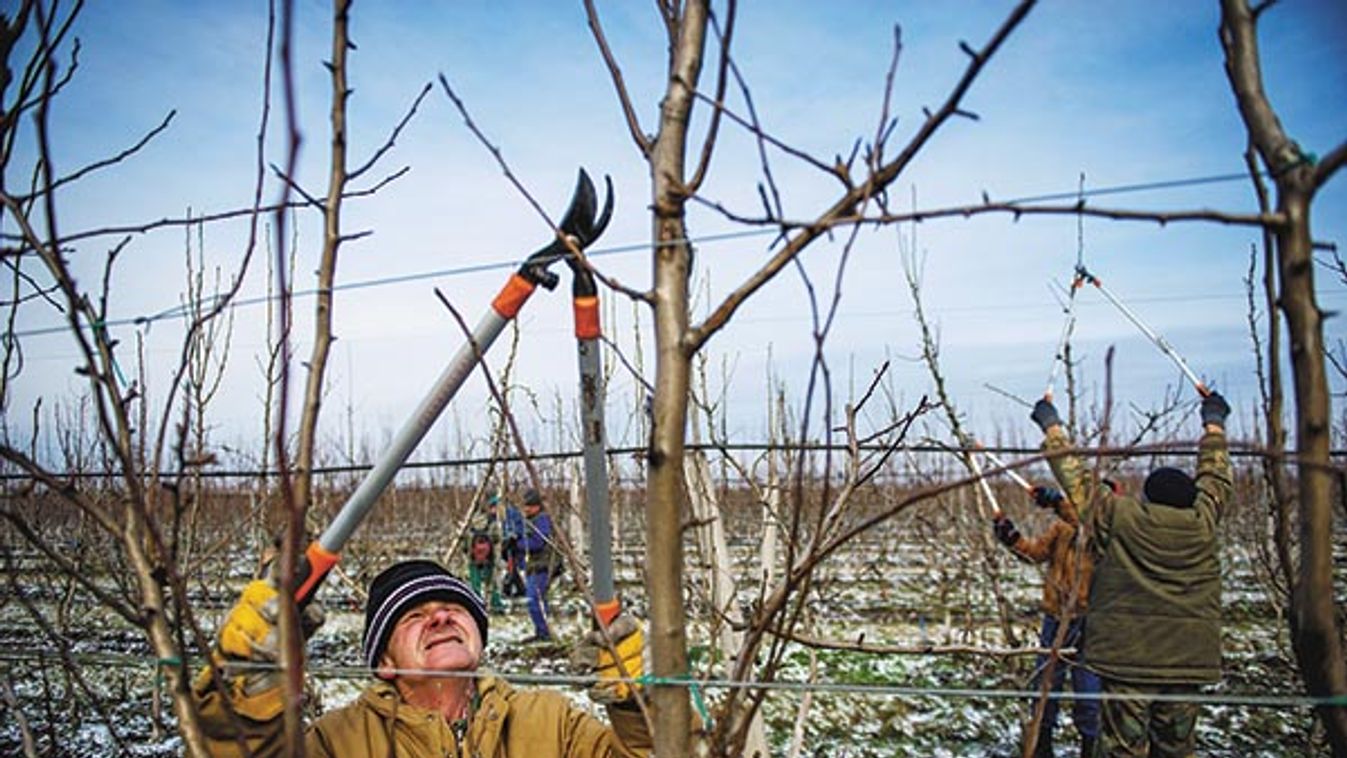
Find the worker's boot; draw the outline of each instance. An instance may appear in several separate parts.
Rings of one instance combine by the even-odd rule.
[[[1097,737],[1093,736],[1083,735],[1081,739],[1080,758],[1095,758],[1097,750]]]

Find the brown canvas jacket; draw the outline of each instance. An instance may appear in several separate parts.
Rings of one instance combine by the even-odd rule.
[[[1093,562],[1087,550],[1082,550],[1077,544],[1077,526],[1059,517],[1054,519],[1044,533],[1033,539],[1021,535],[1012,548],[1015,553],[1034,563],[1048,563],[1043,589],[1041,608],[1046,613],[1061,619],[1063,606],[1074,595],[1076,599],[1071,612],[1073,619],[1085,615],[1088,606],[1089,588],[1093,571]]]
[[[380,681],[371,685],[354,702],[319,717],[307,730],[306,754],[336,758],[448,758],[637,758],[649,755],[652,745],[643,716],[638,710],[621,707],[608,707],[611,727],[555,691],[538,689],[516,690],[504,681],[485,674],[478,681],[478,702],[460,738],[440,714],[405,703],[392,684]],[[219,698],[198,693],[205,727],[212,740],[212,755],[241,755]],[[281,747],[281,719],[259,722],[242,718],[250,750],[259,757],[278,754]]]

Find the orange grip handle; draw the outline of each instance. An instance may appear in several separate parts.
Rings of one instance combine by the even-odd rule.
[[[614,600],[603,602],[597,602],[594,609],[595,614],[604,627],[609,626],[621,611],[621,604],[619,600],[613,599]]]
[[[340,558],[339,554],[331,552],[322,547],[319,542],[315,541],[306,548],[304,559],[300,568],[300,582],[295,594],[296,602],[302,606],[310,600],[325,577],[338,562]]]
[[[578,296],[573,299],[573,307],[575,334],[578,339],[598,339],[601,335],[600,316],[597,296]]]
[[[534,290],[536,285],[515,272],[510,278],[492,302],[492,308],[501,316],[506,319],[511,319],[515,317]]]

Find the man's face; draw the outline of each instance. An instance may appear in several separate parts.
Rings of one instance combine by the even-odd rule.
[[[379,674],[386,678],[394,678],[393,669],[437,671],[474,671],[480,663],[484,646],[477,624],[466,608],[456,603],[439,600],[430,600],[412,607],[398,619],[380,662]],[[402,678],[416,678],[415,675],[397,674]]]
[[[525,505],[525,514],[530,517],[535,516],[541,509],[541,503],[530,503]]]

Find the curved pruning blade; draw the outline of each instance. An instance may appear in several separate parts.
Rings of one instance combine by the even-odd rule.
[[[571,202],[566,212],[558,225],[559,230],[564,233],[584,240],[587,231],[591,228],[596,208],[596,195],[593,183],[585,170],[581,168],[578,173],[577,181]]]

